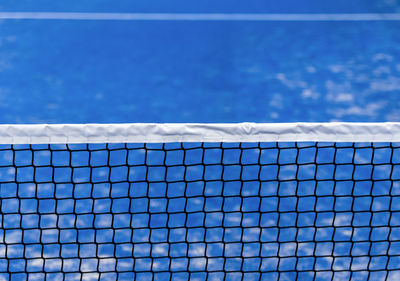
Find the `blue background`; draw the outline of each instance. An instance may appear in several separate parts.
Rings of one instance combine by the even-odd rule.
[[[0,123],[88,123],[133,122],[243,122],[352,121],[400,121],[400,31],[400,22],[168,22],[153,22],[10,20],[2,20],[0,24]],[[221,1],[93,1],[43,1],[7,1],[0,4],[0,11],[120,12],[139,12],[298,13],[362,13],[399,12],[399,2],[392,0],[370,1],[278,1],[235,1],[231,2]]]

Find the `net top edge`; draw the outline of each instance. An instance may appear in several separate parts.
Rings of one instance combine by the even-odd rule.
[[[364,123],[337,122],[319,123],[247,123],[137,123],[103,124],[33,124],[26,125],[20,124],[6,124],[0,125],[0,144],[61,144],[84,143],[161,143],[184,142],[400,142],[400,122]]]

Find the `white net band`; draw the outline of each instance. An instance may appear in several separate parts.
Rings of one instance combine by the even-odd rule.
[[[0,144],[44,144],[67,143],[159,143],[182,142],[308,142],[400,142],[400,123],[241,123],[219,124],[171,124],[134,123],[132,124],[52,124],[24,125],[0,125]]]

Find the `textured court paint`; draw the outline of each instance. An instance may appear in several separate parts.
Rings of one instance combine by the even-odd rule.
[[[398,93],[400,88],[400,42],[400,22],[182,22],[62,21],[39,21],[1,21],[0,78],[0,123],[86,123],[177,122],[181,123],[194,122],[315,122],[338,121],[365,122],[400,121],[400,101]]]
[[[318,22],[188,21],[95,21],[1,20],[0,25],[0,123],[67,123],[200,122],[315,122],[338,121],[365,122],[400,121],[400,100],[398,94],[400,87],[400,21],[322,21]],[[231,17],[237,13],[250,14],[305,14],[305,18],[321,14],[358,14],[373,15],[399,13],[399,1],[388,0],[320,1],[314,0],[250,1],[205,1],[162,0],[146,1],[113,1],[105,0],[56,2],[47,0],[28,1],[7,1],[0,2],[0,11],[6,15],[12,12],[39,13],[77,13],[84,16],[100,13],[121,15],[117,13],[140,14],[208,14],[213,13]]]

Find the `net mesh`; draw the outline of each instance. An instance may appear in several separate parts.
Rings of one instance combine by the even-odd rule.
[[[400,274],[400,143],[173,143],[169,144],[85,144],[63,145],[3,145],[0,149],[0,183],[1,205],[0,252],[0,279],[9,280],[212,280],[399,280]]]

